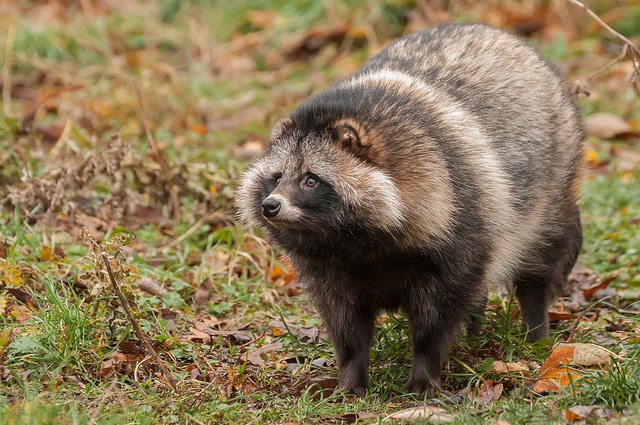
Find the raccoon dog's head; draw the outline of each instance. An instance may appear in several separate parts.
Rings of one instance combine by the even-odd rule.
[[[373,138],[362,125],[351,119],[340,119],[323,123],[297,123],[290,118],[286,118],[274,125],[264,157],[253,164],[243,176],[237,195],[237,203],[241,220],[253,227],[263,228],[269,236],[285,247],[292,236],[302,238],[308,243],[325,238],[353,235],[358,229],[383,233],[392,233],[403,224],[403,214],[397,189],[392,178],[376,165],[375,158],[380,156]]]

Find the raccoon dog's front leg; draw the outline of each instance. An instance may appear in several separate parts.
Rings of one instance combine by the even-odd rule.
[[[404,387],[408,392],[420,394],[426,390],[428,397],[433,397],[436,389],[440,389],[440,381],[442,361],[447,354],[454,340],[457,331],[462,321],[462,317],[453,309],[438,308],[432,303],[421,301],[421,297],[413,297],[407,309],[412,335],[413,357],[412,367],[409,380]]]
[[[373,332],[375,315],[369,306],[356,305],[343,298],[324,302],[316,300],[316,304],[324,320],[333,341],[336,351],[339,374],[339,385],[340,389],[357,394],[359,396],[364,396],[369,383],[368,371],[369,367],[369,349]]]

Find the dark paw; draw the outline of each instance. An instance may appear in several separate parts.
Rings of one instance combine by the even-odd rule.
[[[353,394],[359,397],[360,398],[364,398],[366,395],[367,388],[362,386],[343,386],[341,383],[339,386],[340,390],[344,391],[344,392],[349,394]]]
[[[366,390],[368,387],[368,376],[365,374],[360,373],[360,374],[347,370],[342,370],[339,377],[339,387],[343,392],[354,394],[362,398],[366,395]]]
[[[440,384],[431,382],[427,379],[417,379],[411,378],[404,386],[406,392],[415,394],[420,395],[426,393],[427,398],[434,398],[436,390],[440,390]]]
[[[538,341],[540,339],[548,337],[548,331],[546,328],[542,327],[538,327],[538,328],[526,332],[526,342],[531,343]]]

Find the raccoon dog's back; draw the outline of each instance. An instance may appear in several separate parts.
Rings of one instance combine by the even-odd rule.
[[[548,334],[547,306],[575,262],[582,241],[577,203],[581,171],[583,133],[577,110],[559,73],[523,42],[507,33],[481,25],[447,25],[400,39],[369,60],[356,74],[308,100],[274,127],[265,156],[250,167],[240,185],[237,201],[241,217],[249,224],[258,227],[290,256],[301,280],[323,316],[336,346],[341,388],[359,391],[367,385],[368,353],[375,315],[382,309],[400,307],[409,314],[413,339],[413,366],[407,389],[421,392],[428,384],[439,385],[440,363],[462,321],[483,308],[489,284],[514,284],[531,341]]]

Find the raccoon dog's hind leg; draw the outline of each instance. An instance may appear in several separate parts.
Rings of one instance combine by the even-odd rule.
[[[538,253],[539,264],[530,264],[516,276],[514,284],[524,323],[527,341],[532,342],[548,336],[549,326],[547,309],[548,305],[567,281],[568,276],[574,266],[582,244],[582,235],[580,219],[577,207],[573,206],[562,233],[547,240],[546,246],[542,249],[543,253]]]

